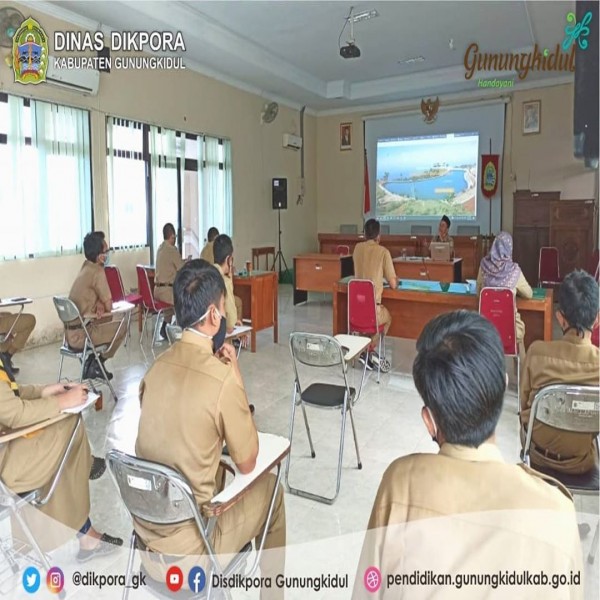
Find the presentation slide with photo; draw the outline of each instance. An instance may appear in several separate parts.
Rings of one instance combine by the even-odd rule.
[[[476,220],[479,143],[479,134],[474,131],[439,135],[402,138],[380,138],[377,142],[376,187],[376,217],[382,220],[433,219],[445,215],[465,220]]]

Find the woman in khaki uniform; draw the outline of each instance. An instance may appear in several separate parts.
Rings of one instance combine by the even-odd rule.
[[[532,298],[534,292],[524,276],[518,264],[512,261],[513,243],[512,236],[506,232],[500,232],[496,237],[489,253],[481,262],[477,278],[477,293],[480,294],[482,287],[503,287],[512,289],[513,293],[524,298]],[[525,333],[525,326],[517,310],[516,315],[516,334],[521,353]]]
[[[80,548],[77,556],[78,562],[86,562],[95,556],[110,553],[123,543],[121,539],[97,532],[92,526],[89,518],[90,504],[88,478],[97,478],[103,473],[104,463],[93,463],[85,428],[80,426],[61,476],[49,502],[38,510],[30,509],[24,513],[27,523],[43,550],[48,551],[66,542],[78,530]],[[40,488],[45,492],[58,468],[77,422],[77,416],[73,415],[28,435],[0,444],[0,478],[9,490],[17,494]],[[39,423],[59,415],[64,409],[82,404],[87,398],[87,389],[81,385],[75,385],[66,390],[63,384],[42,385],[17,385],[12,373],[0,355],[0,431],[13,430]]]

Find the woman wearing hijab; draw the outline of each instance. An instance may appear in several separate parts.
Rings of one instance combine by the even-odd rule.
[[[483,287],[502,287],[509,288],[519,296],[530,299],[533,295],[532,289],[522,272],[518,264],[512,261],[513,243],[512,236],[506,232],[500,232],[496,237],[488,255],[481,260],[477,280],[477,293],[479,294]],[[523,341],[525,332],[525,325],[516,311],[516,333],[519,344]]]

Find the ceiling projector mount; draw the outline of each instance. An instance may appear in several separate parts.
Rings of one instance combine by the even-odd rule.
[[[355,23],[373,18],[379,16],[377,10],[370,10],[359,13],[353,13],[355,7],[351,7],[348,15],[345,19],[344,25],[338,38],[339,55],[345,59],[353,58],[357,58],[361,56],[361,52],[355,41],[353,27]],[[341,46],[341,38],[348,24],[350,24],[350,35],[345,45]]]

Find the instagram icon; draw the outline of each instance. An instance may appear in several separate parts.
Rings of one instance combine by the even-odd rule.
[[[47,573],[46,581],[47,587],[50,592],[54,594],[59,594],[62,590],[64,586],[64,575],[61,569],[57,567],[52,567]]]

